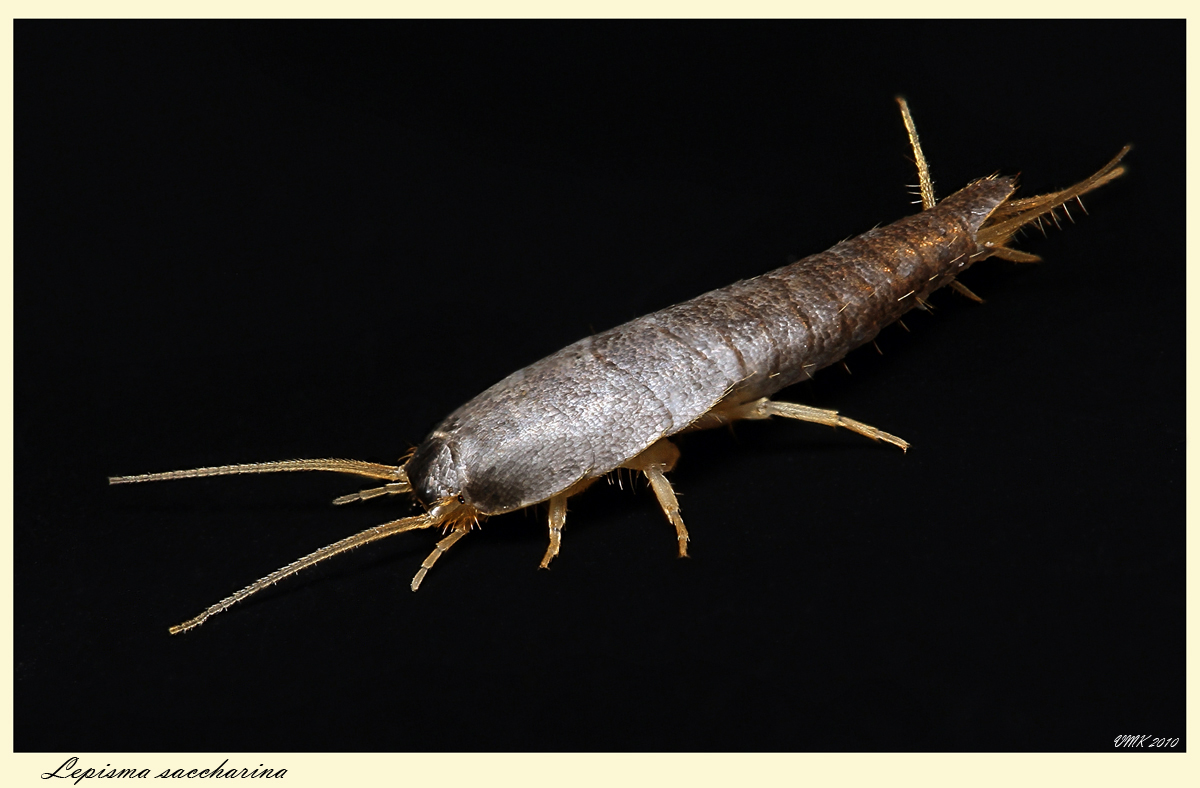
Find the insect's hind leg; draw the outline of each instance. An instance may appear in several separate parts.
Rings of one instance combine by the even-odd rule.
[[[665,515],[676,529],[679,557],[687,557],[687,546],[690,538],[681,516],[679,503],[671,485],[664,474],[674,468],[679,456],[679,450],[673,443],[663,438],[622,466],[645,474]]]
[[[823,409],[792,403],[771,401],[766,398],[744,405],[736,416],[747,419],[764,419],[773,416],[778,416],[845,428],[874,440],[887,442],[906,451],[909,443],[898,437],[869,425],[841,416],[834,410]]]

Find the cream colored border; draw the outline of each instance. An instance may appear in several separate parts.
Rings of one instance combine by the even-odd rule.
[[[1194,576],[1188,575],[1188,731],[1193,734],[1193,753],[1179,756],[1135,757],[1116,755],[692,755],[426,755],[230,754],[231,764],[253,767],[260,763],[289,769],[285,785],[310,786],[381,784],[491,787],[519,783],[522,787],[684,785],[690,788],[804,784],[961,786],[1066,785],[1111,786],[1200,786],[1195,739],[1197,730],[1196,613],[1200,603]],[[617,0],[564,2],[460,0],[456,2],[389,2],[357,0],[273,3],[254,0],[156,3],[125,0],[118,2],[10,2],[11,18],[46,17],[471,17],[608,16],[792,17],[813,15],[805,4],[775,0],[743,0],[739,2],[678,2]],[[12,507],[13,495],[12,381],[13,369],[13,209],[4,205],[3,300],[7,320],[2,322],[6,409],[3,421],[3,572],[0,606],[9,625],[3,628],[3,682],[6,712],[0,719],[7,750],[0,771],[8,786],[72,784],[38,779],[40,773],[54,770],[70,755],[79,756],[81,766],[115,763],[150,768],[153,775],[165,768],[204,768],[213,758],[194,754],[122,754],[118,753],[14,754],[12,723],[13,671]],[[835,16],[984,16],[1027,14],[1031,16],[1122,16],[1132,7],[1103,1],[1066,3],[1023,2],[984,6],[923,0],[894,6],[876,2],[837,5]],[[4,202],[10,203],[13,193],[13,26],[10,21],[3,34]],[[1135,7],[1143,17],[1187,17],[1183,3],[1158,0]],[[1196,73],[1190,53],[1195,35],[1188,31],[1188,126],[1196,128]],[[1188,155],[1188,230],[1195,229],[1196,190],[1197,155]],[[1197,472],[1196,435],[1189,418],[1188,445],[1189,490]],[[1189,362],[1199,335],[1195,313],[1189,308]],[[1197,278],[1189,276],[1188,307],[1196,303]],[[1188,543],[1188,566],[1196,565],[1197,538]],[[1195,521],[1195,502],[1189,497],[1188,524]],[[1192,392],[1195,367],[1189,363],[1188,388]]]

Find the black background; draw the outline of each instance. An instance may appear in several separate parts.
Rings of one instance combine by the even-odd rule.
[[[1182,22],[804,23],[17,23],[16,28],[16,316],[15,745],[18,750],[1111,750],[1119,733],[1182,737],[1184,732],[1184,27]],[[108,488],[107,475],[296,457],[342,456],[393,462],[449,411],[503,376],[590,332],[764,271],[911,212],[913,170],[894,95],[908,96],[941,196],[981,175],[1020,172],[1025,194],[1082,180],[1130,142],[1129,174],[1086,200],[1090,215],[1020,242],[1045,264],[984,263],[964,277],[984,306],[948,292],[865,349],[782,398],[835,409],[910,440],[908,454],[820,426],[774,421],[685,437],[674,480],[693,539],[691,560],[676,560],[673,535],[647,489],[599,485],[573,501],[562,552],[550,571],[536,570],[545,546],[544,510],[493,519],[446,555],[414,596],[407,584],[433,542],[429,533],[401,536],[316,567],[177,638],[166,627],[308,551],[411,510],[395,499],[333,509],[331,498],[364,485],[354,476],[291,474]]]

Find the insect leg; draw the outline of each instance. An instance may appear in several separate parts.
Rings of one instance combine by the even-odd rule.
[[[540,565],[543,569],[547,568],[552,559],[557,556],[560,550],[562,530],[565,524],[567,495],[561,494],[551,498],[549,502],[549,545]]]
[[[426,574],[433,566],[439,557],[468,532],[470,528],[469,523],[461,522],[451,533],[436,544],[435,548],[425,560],[411,582],[411,591],[417,591]]]
[[[761,419],[776,415],[788,418],[846,428],[877,441],[881,440],[894,445],[906,451],[909,445],[906,441],[876,428],[839,415],[837,411],[817,408],[791,403],[771,401],[765,398],[754,403],[749,403],[744,409],[741,417],[749,419]]]
[[[669,482],[659,468],[651,466],[643,471],[647,477],[665,514],[670,522],[675,526],[677,533],[678,548],[680,557],[687,557],[687,545],[690,540],[688,532],[681,517],[679,503]]]
[[[663,438],[622,466],[645,474],[665,514],[676,530],[679,553],[680,557],[687,557],[687,545],[690,539],[680,513],[680,506],[670,483],[663,474],[673,469],[679,457],[679,449],[671,442]]]

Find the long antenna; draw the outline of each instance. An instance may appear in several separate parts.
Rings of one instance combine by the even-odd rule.
[[[323,459],[292,460],[257,463],[215,466],[187,470],[109,477],[109,484],[134,483],[229,475],[295,471],[327,471],[361,475],[374,478],[408,482],[403,465],[393,466],[355,460],[327,458]]]
[[[168,629],[171,634],[178,634],[199,626],[212,616],[224,611],[234,604],[283,579],[328,558],[362,545],[404,532],[437,526],[445,520],[448,513],[445,507],[436,507],[431,512],[390,522],[371,528],[322,548],[287,565],[258,580],[252,584],[211,606],[195,617]]]

